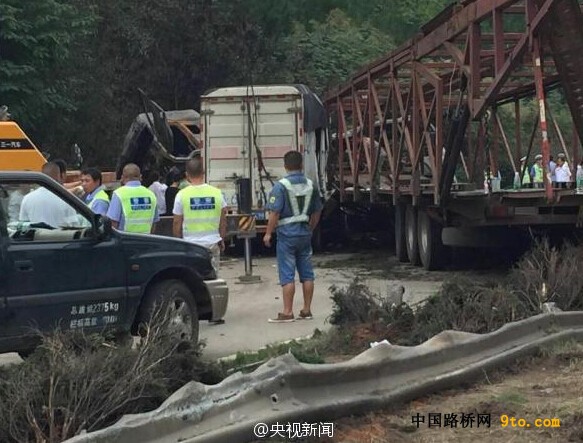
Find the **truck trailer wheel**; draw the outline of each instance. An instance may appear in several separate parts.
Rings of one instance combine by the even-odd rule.
[[[396,204],[395,207],[395,252],[396,256],[400,262],[407,262],[408,260],[406,240],[406,227],[405,214],[406,212],[404,204]]]
[[[425,269],[430,270],[437,270],[444,266],[445,259],[445,248],[442,242],[441,235],[442,228],[440,224],[429,217],[426,211],[418,211],[417,223],[418,235],[417,234],[420,259]]]
[[[176,279],[170,279],[161,281],[156,283],[148,289],[139,311],[138,316],[138,331],[142,336],[147,334],[147,324],[151,319],[156,309],[163,309],[159,314],[167,312],[169,317],[162,319],[163,315],[159,315],[158,319],[162,320],[168,328],[171,335],[178,340],[197,343],[199,335],[199,322],[197,306],[191,290],[181,281]]]
[[[410,263],[416,266],[420,264],[419,250],[418,245],[417,222],[417,209],[411,205],[407,205],[405,216],[406,232],[406,240],[407,254],[409,258]]]

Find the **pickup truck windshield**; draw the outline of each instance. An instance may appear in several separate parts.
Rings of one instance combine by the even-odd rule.
[[[41,184],[29,182],[3,184],[0,193],[0,202],[2,207],[0,226],[5,226],[5,233],[14,241],[74,240],[85,237],[90,232],[91,222],[60,196]]]

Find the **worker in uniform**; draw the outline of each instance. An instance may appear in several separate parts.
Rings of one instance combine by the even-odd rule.
[[[155,228],[155,223],[159,221],[159,215],[156,203],[156,197],[153,192],[141,185],[141,173],[140,168],[135,164],[131,163],[126,165],[123,169],[121,180],[123,186],[114,191],[111,200],[106,216],[112,221],[112,226],[122,231],[133,233],[153,233]]]
[[[213,266],[218,275],[220,259],[220,254],[224,249],[224,240],[226,233],[226,218],[227,204],[220,189],[205,183],[203,161],[202,157],[194,157],[186,163],[186,175],[189,185],[178,192],[175,198],[173,210],[173,236],[207,248],[211,250]]]
[[[542,156],[543,155],[539,154],[535,156],[535,162],[532,167],[532,181],[534,188],[544,188],[544,173],[542,163]]]
[[[86,168],[81,171],[81,185],[85,194],[83,200],[95,214],[106,216],[109,207],[110,201],[109,197],[105,190],[105,188],[102,184],[102,173],[96,168]]]
[[[267,320],[273,323],[290,322],[295,320],[293,312],[293,301],[295,293],[295,274],[297,269],[302,286],[304,302],[297,319],[312,319],[311,305],[314,288],[314,275],[311,257],[312,253],[311,241],[312,233],[319,221],[322,208],[322,204],[317,191],[310,180],[306,178],[302,171],[303,166],[302,155],[296,151],[288,151],[284,157],[284,165],[287,175],[276,183],[271,191],[267,207],[270,212],[266,232],[263,239],[265,245],[270,248],[273,233],[276,229],[277,237],[277,244],[276,249],[279,278],[283,293],[283,312],[278,313],[277,317]]]
[[[525,156],[520,159],[520,172],[523,174],[521,183],[523,188],[528,188],[532,187],[531,180],[531,175],[528,166],[526,165],[527,157]]]

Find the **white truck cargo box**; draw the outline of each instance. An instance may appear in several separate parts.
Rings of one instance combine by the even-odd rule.
[[[324,188],[327,138],[326,117],[322,103],[307,87],[300,85],[275,85],[271,86],[247,86],[220,88],[201,97],[201,112],[202,154],[205,159],[206,181],[223,191],[230,209],[235,211],[237,207],[236,182],[238,178],[251,178],[254,211],[258,220],[265,219],[265,204],[274,183],[285,176],[283,157],[287,151],[296,150],[303,154],[305,175],[312,179],[320,194]]]

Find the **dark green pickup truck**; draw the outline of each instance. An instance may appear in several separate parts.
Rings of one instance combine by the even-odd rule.
[[[27,352],[35,343],[34,330],[49,331],[55,328],[100,331],[107,329],[136,333],[140,322],[145,321],[153,306],[161,301],[168,301],[171,310],[173,331],[183,339],[198,340],[199,320],[219,320],[224,316],[228,301],[228,289],[224,280],[216,279],[209,250],[184,241],[161,236],[123,233],[113,229],[109,221],[93,214],[87,206],[52,179],[39,172],[0,172],[0,353],[10,351]]]

